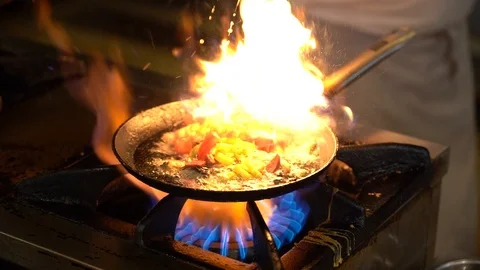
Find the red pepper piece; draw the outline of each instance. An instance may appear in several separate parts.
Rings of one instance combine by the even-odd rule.
[[[254,141],[255,146],[256,144],[257,149],[264,151],[269,152],[273,151],[275,148],[275,143],[272,139],[264,138],[255,138]]]
[[[216,138],[210,133],[208,133],[205,137],[204,141],[201,144],[198,151],[197,156],[199,160],[207,161],[207,156],[216,144]]]
[[[277,154],[266,166],[266,171],[272,173],[274,172],[280,168],[280,156]]]
[[[185,167],[202,167],[206,165],[206,161],[202,160],[194,160],[185,164]]]
[[[176,153],[181,155],[190,153],[193,147],[193,143],[189,140],[188,140],[179,139],[174,142],[174,148]]]

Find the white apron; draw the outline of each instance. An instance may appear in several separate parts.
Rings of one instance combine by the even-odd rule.
[[[476,146],[474,106],[475,95],[471,65],[466,17],[472,1],[438,1],[418,0],[417,13],[424,13],[423,19],[412,16],[412,10],[407,7],[413,0],[355,0],[297,0],[306,4],[308,13],[316,20],[317,36],[323,49],[322,56],[331,71],[350,60],[358,53],[367,48],[380,36],[400,26],[414,26],[420,35],[390,59],[380,65],[343,92],[344,101],[351,107],[359,122],[437,142],[451,147],[450,165],[448,173],[442,182],[442,186],[436,244],[436,261],[467,257],[477,256],[477,241],[478,215],[476,164]],[[435,1],[442,8],[430,10],[427,1],[432,5]],[[450,7],[450,12],[444,20],[434,17],[445,13]],[[378,7],[375,11],[367,11],[369,3]],[[391,16],[376,15],[387,9]],[[326,11],[318,11],[322,5],[327,6]],[[452,11],[453,3],[458,7],[457,12]],[[365,11],[359,13],[358,8]]]

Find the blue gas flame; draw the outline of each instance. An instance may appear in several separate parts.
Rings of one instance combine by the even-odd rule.
[[[299,197],[296,192],[294,192],[281,196],[278,200],[279,202],[270,219],[268,225],[276,244],[277,249],[279,249],[283,246],[292,242],[297,234],[301,231],[306,222],[310,209],[307,203],[298,199]]]
[[[238,256],[241,260],[245,260],[247,256],[247,248],[246,243],[253,240],[253,234],[251,228],[229,228],[220,224],[199,224],[195,221],[188,221],[184,222],[178,222],[175,234],[175,240],[190,244],[196,245],[206,250],[212,250],[212,243],[217,243],[217,249],[221,255],[228,256],[229,252],[229,244],[230,234],[236,234],[232,235],[237,243],[235,249],[238,250]],[[281,196],[272,200],[274,207],[272,214],[267,224],[272,234],[277,248],[279,249],[285,245],[290,244],[302,229],[306,223],[310,209],[307,203],[301,200],[297,192],[294,192]]]

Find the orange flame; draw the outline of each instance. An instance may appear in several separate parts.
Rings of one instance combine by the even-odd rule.
[[[209,114],[213,111],[227,114],[227,119],[234,108],[240,108],[258,120],[268,122],[278,126],[285,126],[289,128],[308,129],[317,129],[319,121],[318,115],[311,113],[310,109],[314,106],[326,106],[326,101],[323,95],[322,73],[302,56],[317,45],[310,31],[293,15],[290,3],[286,0],[242,0],[240,4],[240,13],[242,17],[244,38],[233,51],[229,46],[229,42],[225,40],[222,44],[222,54],[217,62],[198,61],[204,73],[194,78],[193,83],[196,90],[202,94],[206,104],[197,114]]]
[[[179,227],[186,222],[193,222],[197,224],[208,224],[221,225],[223,236],[225,232],[228,232],[230,242],[235,240],[235,230],[237,230],[241,233],[242,240],[246,238],[248,230],[251,230],[250,221],[245,202],[229,203],[218,203],[203,201],[187,200],[181,213],[178,222]],[[257,201],[257,205],[264,219],[267,224],[273,212],[273,208],[269,200]]]
[[[45,31],[53,43],[56,47],[64,52],[68,53],[72,53],[72,45],[67,33],[63,27],[52,19],[52,9],[49,0],[40,0],[36,2],[37,14],[37,24],[41,30]]]
[[[96,125],[93,132],[92,145],[97,156],[106,164],[115,165],[120,164],[112,150],[111,139],[116,129],[131,116],[129,111],[131,100],[128,88],[118,67],[109,67],[103,58],[98,54],[94,54],[93,61],[88,70],[87,77],[79,83],[67,85],[73,96],[91,109],[96,114]],[[40,28],[45,31],[55,46],[65,53],[72,53],[72,44],[65,29],[58,23],[52,19],[52,10],[49,2],[45,0],[37,1],[37,22]],[[159,199],[163,198],[166,194],[151,187],[145,184],[129,174],[125,174],[125,178],[154,198]],[[124,169],[119,166],[119,170],[123,173],[125,173]]]

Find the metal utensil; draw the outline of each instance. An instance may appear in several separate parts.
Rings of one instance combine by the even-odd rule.
[[[459,260],[451,261],[443,264],[435,268],[435,270],[480,270],[480,260],[474,259],[461,259]]]
[[[415,36],[415,32],[407,27],[402,27],[381,38],[366,50],[344,66],[324,79],[324,95],[328,98],[332,98],[342,90],[361,77],[368,71],[399,50],[410,40]]]

